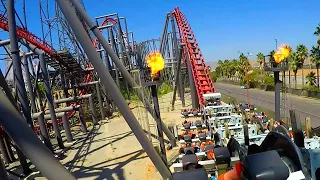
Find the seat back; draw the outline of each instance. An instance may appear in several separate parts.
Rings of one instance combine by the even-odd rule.
[[[182,157],[182,161],[183,167],[185,167],[189,164],[198,164],[198,159],[196,155],[194,154],[187,154]]]
[[[205,169],[204,168],[200,168],[198,169],[190,170],[179,172],[177,172],[173,173],[172,178],[172,180],[196,180],[194,179],[199,180],[207,180],[208,178],[208,176]]]
[[[195,154],[194,149],[193,147],[186,147],[184,150],[185,154]]]
[[[189,129],[190,129],[190,123],[186,123],[183,125],[186,130]]]
[[[184,135],[184,141],[187,143],[191,143],[192,142],[191,137],[190,135]]]
[[[202,128],[202,124],[201,120],[196,120],[195,122],[195,126],[199,128]]]
[[[206,134],[202,133],[200,133],[199,136],[198,136],[200,141],[206,141]]]

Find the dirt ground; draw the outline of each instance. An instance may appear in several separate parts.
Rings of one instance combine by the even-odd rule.
[[[89,128],[90,131],[88,135],[79,133],[74,134],[75,143],[66,151],[64,159],[60,161],[78,180],[123,180],[127,179],[138,180],[160,180],[161,176],[157,171],[151,161],[143,150],[141,146],[122,116],[118,116],[107,120],[102,120],[99,125]],[[181,117],[181,109],[191,108],[191,99],[190,94],[186,93],[185,97],[186,103],[186,107],[182,107],[182,104],[178,96],[175,103],[174,110],[172,110],[171,102],[173,93],[169,93],[159,98],[159,101],[162,120],[167,124],[180,124],[183,120]],[[146,130],[145,121],[142,117],[141,111],[135,103],[129,104],[137,118],[143,128]],[[39,180],[45,179],[39,172],[35,172],[26,179],[35,179]],[[167,152],[167,157],[169,157],[177,151],[175,149]],[[150,124],[154,123],[149,113],[148,118]],[[152,133],[156,133],[155,125],[151,131]],[[153,144],[157,144],[154,138],[153,140]]]

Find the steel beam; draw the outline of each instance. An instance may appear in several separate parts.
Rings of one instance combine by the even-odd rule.
[[[28,63],[27,58],[24,52],[23,54],[23,59],[22,57],[23,61],[24,68],[26,75],[26,79],[29,93],[31,104],[32,113],[35,113],[37,111],[35,101],[35,97],[33,91],[30,75]]]
[[[192,101],[192,108],[194,109],[199,107],[199,103],[198,96],[197,96],[195,83],[193,77],[190,61],[188,54],[186,54],[186,58],[188,74],[190,88],[190,92]]]
[[[66,98],[55,100],[54,103],[55,104],[63,103],[74,102],[81,100],[87,99],[89,100],[89,104],[92,115],[92,119],[94,124],[98,124],[98,120],[94,105],[93,98],[92,99],[92,94],[87,94],[85,95],[79,96]]]
[[[177,72],[175,76],[175,84],[173,94],[172,105],[172,109],[174,109],[175,102],[176,98],[176,93],[178,86],[179,83],[180,85],[179,84],[180,97],[182,101],[183,99],[182,104],[183,108],[185,105],[184,97],[181,89],[182,85],[181,85],[182,80],[181,75],[181,58],[183,51],[183,50],[180,46],[179,51],[180,51],[179,55],[177,59]]]
[[[11,54],[13,63],[15,85],[16,83],[18,97],[21,104],[22,110],[27,122],[29,125],[32,130],[33,128],[33,122],[31,118],[31,114],[26,90],[23,77],[21,65],[21,61],[19,52],[17,35],[15,15],[14,3],[12,0],[8,0],[7,2],[8,20],[10,43]]]
[[[82,100],[87,99],[93,95],[91,94],[84,94],[86,95],[72,97],[60,99],[55,100],[54,102],[55,104],[64,103],[72,102]]]
[[[95,19],[99,19],[106,18],[108,17],[117,15],[117,13],[114,13],[110,14],[101,16],[95,17]]]
[[[167,161],[166,152],[164,140],[162,128],[161,121],[160,110],[158,100],[157,90],[157,86],[158,85],[154,84],[150,86],[151,92],[153,99],[154,108],[155,110],[155,114],[157,118],[156,120],[158,133],[158,138],[160,145],[160,149],[161,157],[164,163],[167,164]]]
[[[52,143],[51,143],[49,134],[47,128],[45,119],[44,114],[42,111],[37,117],[39,125],[40,131],[40,133],[39,133],[44,143],[48,148],[51,152],[54,152],[54,150],[52,146]]]
[[[62,121],[64,129],[66,134],[67,140],[67,142],[72,142],[73,140],[73,138],[70,130],[69,121],[66,115],[66,112],[58,112],[60,113],[56,113],[56,117],[58,118],[62,118]],[[36,113],[32,114],[32,118],[35,119],[39,118],[42,114],[43,116],[43,112],[39,112],[41,113]],[[50,120],[51,118],[51,114],[45,114],[44,116],[45,120]]]
[[[61,180],[59,179],[68,180],[76,180],[71,174],[64,166],[60,164],[59,160],[55,158],[51,152],[39,139],[34,133],[32,129],[28,126],[24,119],[20,114],[14,107],[1,90],[0,93],[0,115],[0,123],[9,135],[22,151],[30,160],[36,167],[46,178],[54,180]]]
[[[178,80],[174,83],[178,83],[180,99],[182,102],[182,106],[185,107],[185,101],[182,90],[182,84],[181,67],[181,60],[183,49],[178,44],[176,29],[174,21],[174,15],[175,14],[171,13],[171,23],[172,29],[173,43],[175,51],[175,60],[177,64],[176,76],[175,76]],[[174,65],[175,63],[171,64]]]
[[[165,43],[167,39],[167,28],[168,28],[169,14],[171,13],[167,13],[165,20],[165,22],[161,38],[160,46],[159,48],[160,52],[164,58],[163,49],[165,46],[164,42]]]
[[[6,40],[4,40],[0,41],[0,46],[5,46],[10,44],[10,39]]]
[[[55,115],[53,98],[51,93],[51,89],[49,81],[49,76],[47,66],[45,59],[44,52],[33,45],[29,43],[25,40],[21,40],[20,42],[25,45],[28,49],[39,55],[40,66],[42,73],[44,81],[44,84],[46,92],[46,96],[48,103],[49,108],[54,131],[57,139],[58,144],[61,149],[65,148],[64,147],[61,134],[59,128],[59,127],[56,116]]]
[[[99,30],[103,30],[103,29],[112,27],[114,25],[106,25],[102,26],[99,26],[98,28]]]
[[[115,40],[112,28],[108,29],[109,33],[109,37],[111,40],[111,45],[114,49],[115,54],[116,52],[117,57],[119,57],[119,54],[116,42],[115,41]],[[115,65],[115,64],[114,62],[115,76],[116,82],[119,89],[120,89],[119,73],[118,69]]]
[[[81,5],[77,0],[71,0],[71,1],[75,7],[78,13],[84,20],[95,35],[107,53],[108,53],[112,60],[116,65],[124,78],[128,83],[131,88],[137,87],[137,85],[130,74],[124,66],[116,54],[112,49],[99,30],[91,19]],[[155,119],[157,118],[156,117],[153,112],[155,112],[154,111],[151,104],[148,100],[144,100],[145,96],[144,98],[142,91],[139,89],[137,89],[137,95],[141,101],[146,103],[145,106],[153,117]],[[161,121],[162,122],[163,130],[166,135],[170,141],[171,145],[174,146],[176,145],[176,141],[175,138],[166,125]],[[106,87],[109,84],[105,84]],[[60,2],[63,0],[57,1]]]
[[[119,90],[116,85],[107,69],[103,64],[102,60],[99,56],[92,44],[84,29],[76,14],[72,9],[70,2],[65,0],[56,0],[56,1],[69,24],[88,57],[102,81],[103,84],[108,87],[108,91],[115,104],[119,109],[124,118],[131,129],[144,150],[148,155],[155,166],[161,174],[164,179],[171,179],[171,173],[162,160],[149,141],[143,130],[139,124],[136,118],[128,106],[124,98]],[[91,21],[78,1],[72,0],[73,4],[76,8],[78,10],[78,14],[91,22]],[[95,26],[93,22],[92,23],[93,26],[89,26],[91,29]],[[112,52],[111,48],[106,50]],[[85,13],[87,17],[83,17]],[[102,41],[99,39],[100,43]],[[98,31],[98,29],[94,29]]]
[[[60,108],[55,109],[56,114],[57,113],[64,112],[76,111],[79,111],[79,115],[81,127],[82,132],[86,133],[87,131],[86,123],[85,122],[84,118],[84,114],[82,110],[82,107],[79,105],[75,106],[71,106],[62,108]],[[47,110],[43,113],[48,114],[51,112],[48,110]],[[39,113],[35,113],[33,114],[37,114]]]
[[[274,75],[275,91],[275,120],[279,122],[281,121],[280,112],[280,85],[279,73],[281,72],[278,71],[274,71]]]
[[[99,83],[96,83],[96,88],[97,94],[99,105],[101,115],[102,119],[105,119],[106,118],[105,115],[103,104],[102,96],[101,92],[100,85]]]
[[[35,102],[35,98],[33,90],[31,81],[30,76],[29,68],[27,58],[24,52],[23,55],[23,61],[24,67],[26,74],[26,78],[29,94],[31,103],[32,113],[38,112],[37,111]],[[38,118],[38,122],[40,129],[40,133],[39,131],[40,136],[44,142],[47,147],[53,152],[52,144],[51,144],[49,135],[47,130],[45,120],[44,122],[43,112]]]
[[[99,83],[99,81],[94,81],[86,83],[81,83],[76,86],[76,87],[80,87],[92,85],[95,85]]]

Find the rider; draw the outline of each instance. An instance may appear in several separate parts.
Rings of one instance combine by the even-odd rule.
[[[217,180],[241,180],[241,175],[243,170],[243,166],[240,162],[236,162],[234,168],[218,176]]]

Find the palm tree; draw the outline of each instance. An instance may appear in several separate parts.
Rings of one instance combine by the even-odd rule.
[[[235,59],[233,59],[230,63],[231,75],[234,75],[235,78],[239,69],[239,65],[237,60]]]
[[[218,60],[218,64],[217,62],[220,72],[219,75],[223,76],[223,64],[222,60]]]
[[[264,60],[264,56],[261,52],[257,54],[257,61],[259,64],[260,69],[262,69],[262,64]]]
[[[301,67],[300,67],[302,70],[302,83],[304,87],[304,73],[303,69],[304,69],[303,67],[305,59],[307,59],[308,55],[308,51],[307,47],[301,44],[297,46],[296,51],[298,60],[300,63]]]
[[[296,75],[299,68],[300,67],[299,62],[297,58],[297,53],[293,51],[291,51],[289,58],[288,56],[289,68],[289,77],[290,75],[290,74],[291,69],[294,73],[294,77],[295,83],[294,81],[295,85],[294,87],[296,90],[297,86],[297,80]],[[289,79],[289,85],[290,83],[290,77]]]
[[[316,65],[317,73],[317,86],[319,89],[319,75],[320,59],[320,49],[319,45],[317,46],[313,46],[311,50],[310,49],[310,53],[311,61]]]
[[[273,56],[275,54],[275,50],[273,50],[269,52],[269,55]]]
[[[314,35],[317,35],[318,37],[318,41],[317,42],[319,46],[320,44],[320,23],[316,28],[316,32],[315,30]]]
[[[316,84],[316,77],[314,72],[313,71],[309,73],[306,77],[307,78],[307,82],[308,86],[315,86]]]
[[[226,59],[226,61],[225,59],[223,63],[224,65],[224,69],[228,79],[230,76],[230,63],[228,59]]]
[[[239,70],[241,80],[243,81],[245,76],[246,76],[246,72],[248,72],[251,67],[250,63],[247,57],[242,53],[241,53],[239,57],[240,62],[239,60],[240,72]]]

